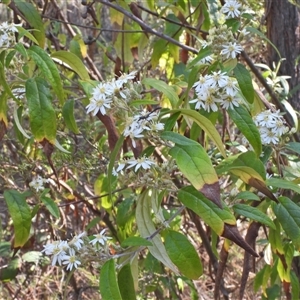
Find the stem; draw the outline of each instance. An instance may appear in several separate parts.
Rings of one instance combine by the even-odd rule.
[[[70,280],[74,273],[76,269],[74,268],[73,270],[69,272],[65,282],[63,296],[63,300],[67,300],[67,288]]]

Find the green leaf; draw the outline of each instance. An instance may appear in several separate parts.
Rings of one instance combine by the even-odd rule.
[[[69,99],[71,100],[66,101],[62,109],[62,114],[67,126],[73,133],[78,134],[80,133],[75,120],[74,113],[74,99]]]
[[[21,37],[25,36],[36,44],[39,45],[39,41],[27,30],[21,26],[17,26],[18,31],[19,35],[19,39],[20,41]],[[35,35],[39,33],[38,32],[37,30],[33,31],[34,33],[35,31]],[[21,52],[21,53],[25,58],[26,56],[26,55],[24,56],[24,52]]]
[[[238,107],[233,108],[235,109],[229,109],[228,112],[231,118],[234,122],[238,128],[247,139],[252,146],[254,150],[258,157],[261,154],[262,148],[261,140],[259,131],[258,131],[257,127],[253,121],[252,118],[248,112],[244,107],[240,106]]]
[[[148,194],[152,192],[147,190],[140,194],[137,200],[136,215],[136,220],[137,226],[141,236],[145,238],[149,238],[151,237],[150,241],[152,242],[153,246],[149,246],[148,248],[150,252],[156,259],[160,261],[166,266],[174,272],[177,273],[177,268],[170,259],[167,253],[164,245],[162,242],[160,235],[156,233],[156,229],[152,220],[151,215],[151,195]],[[156,234],[152,236],[155,232]]]
[[[188,69],[193,67],[198,63],[204,58],[210,55],[211,53],[211,49],[208,47],[204,47],[206,48],[202,48],[199,52],[196,58],[192,60],[192,61],[188,63],[187,68]]]
[[[57,205],[51,198],[44,196],[42,198],[41,196],[41,201],[43,202],[47,209],[54,217],[58,219],[60,217],[60,213],[59,209]]]
[[[174,142],[175,146],[169,152],[171,156],[175,159],[178,166],[181,171],[188,179],[192,183],[195,188],[199,190],[206,184],[212,184],[219,181],[216,173],[213,167],[210,159],[203,147],[200,144],[181,135],[173,132],[163,132],[160,138]]]
[[[15,190],[4,190],[4,196],[8,209],[13,221],[14,227],[14,235],[15,233],[14,242],[14,248],[21,247],[27,242],[29,236],[31,224],[31,212],[29,207],[25,199],[31,194],[24,192],[26,193],[21,193]]]
[[[103,300],[122,300],[121,294],[118,286],[116,277],[115,268],[115,264],[113,259],[109,259],[111,260],[106,261],[104,265],[102,266],[100,274],[100,292]]]
[[[61,79],[57,68],[55,64],[48,54],[42,49],[40,47],[36,46],[31,46],[27,51],[28,55],[32,58],[37,65],[39,69],[45,77],[49,81],[59,100],[62,105],[64,101],[64,92]]]
[[[260,159],[259,160],[253,151],[248,151],[246,152],[241,154],[233,161],[232,166],[233,167],[250,167],[256,171],[261,177],[261,178],[265,179],[266,177],[266,173],[265,168],[263,164]]]
[[[127,264],[119,271],[118,276],[118,283],[120,290],[121,295],[123,300],[134,300],[136,299],[136,295],[134,286],[134,282],[131,270],[130,264]]]
[[[28,252],[23,255],[22,256],[22,260],[30,263],[34,263],[36,264],[38,263],[40,259],[43,255],[40,251],[30,251]]]
[[[260,199],[255,193],[248,191],[245,191],[238,193],[235,198],[235,199],[252,200],[256,201],[260,201]]]
[[[216,145],[223,157],[226,157],[226,153],[224,149],[224,145],[220,136],[218,132],[215,127],[210,120],[205,117],[198,112],[190,109],[180,109],[176,110],[171,110],[165,113],[175,113],[179,112],[186,118],[193,121],[197,124],[203,129]]]
[[[278,199],[280,203],[274,208],[274,212],[276,216],[281,224],[284,230],[294,243],[297,250],[300,250],[300,207],[287,197],[279,197]]]
[[[51,57],[59,62],[63,62],[64,63],[75,72],[77,73],[82,80],[89,80],[90,78],[89,74],[85,66],[80,58],[76,55],[70,52],[61,50],[62,51],[57,51],[53,53],[51,53]]]
[[[38,42],[40,47],[44,49],[45,43],[45,31],[43,22],[40,14],[31,3],[20,1],[16,1],[15,4],[16,6],[21,12],[25,17],[26,21],[30,24],[30,26],[34,28],[33,34]]]
[[[152,246],[153,244],[151,242],[144,238],[136,236],[132,236],[124,240],[121,244],[122,247],[140,246]]]
[[[252,83],[252,79],[250,74],[248,70],[242,64],[238,63],[236,67],[234,69],[234,74],[238,82],[240,88],[247,101],[251,104],[253,103],[254,99],[254,89]]]
[[[197,253],[195,249],[189,241],[186,236],[178,232],[172,230],[168,230],[164,236],[165,238],[165,244],[167,252],[171,259],[178,268],[181,273],[188,278],[196,280],[201,276],[203,272],[203,268],[201,262]]]
[[[179,101],[179,98],[173,87],[162,81],[154,78],[144,78],[142,82],[143,84],[148,85],[161,92],[168,98],[170,102],[172,107],[174,108],[178,105]]]
[[[266,183],[268,186],[277,187],[281,189],[292,190],[300,194],[300,189],[299,185],[287,180],[279,178],[270,178],[266,180]]]
[[[285,147],[290,150],[296,152],[294,153],[300,154],[300,143],[298,142],[290,142],[286,144]]]
[[[179,190],[178,194],[178,198],[184,205],[192,210],[203,219],[203,221],[213,229],[218,235],[222,235],[224,228],[224,222],[231,225],[235,225],[236,221],[233,215],[227,210],[222,209],[215,204],[211,201],[206,198],[203,194],[197,191],[194,187],[189,186],[183,188]]]
[[[246,217],[257,222],[264,224],[274,229],[276,229],[276,227],[272,220],[264,213],[262,211],[255,207],[249,206],[251,205],[241,204],[235,204],[233,207],[233,209],[236,213]]]
[[[54,109],[51,104],[51,95],[49,90],[47,86],[47,82],[41,78],[31,78],[26,81],[26,96],[28,103],[30,122],[30,127],[35,138],[39,143],[45,139],[54,145],[56,134],[56,115]]]

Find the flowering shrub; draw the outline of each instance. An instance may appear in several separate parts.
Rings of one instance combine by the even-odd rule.
[[[215,283],[214,298],[227,293],[223,277],[229,254],[236,249],[244,254],[243,281],[238,294],[243,295],[250,270],[249,263],[265,252],[265,263],[257,273],[254,286],[256,292],[260,287],[264,298],[279,293],[274,286],[281,283],[288,299],[299,297],[299,283],[292,268],[292,261],[298,254],[300,242],[299,206],[295,200],[300,192],[296,156],[300,151],[299,143],[289,141],[297,136],[297,116],[292,125],[285,120],[285,113],[273,106],[265,88],[269,81],[255,83],[254,76],[240,58],[247,57],[247,46],[243,39],[257,32],[255,14],[244,1],[228,0],[221,6],[191,4],[193,13],[187,14],[186,1],[178,1],[178,6],[168,0],[165,8],[149,3],[147,9],[138,3],[125,1],[122,6],[112,1],[81,1],[97,25],[97,10],[109,8],[114,26],[122,26],[122,33],[113,38],[108,45],[97,40],[84,43],[80,34],[76,34],[66,19],[62,22],[73,36],[53,35],[52,19],[46,22],[47,14],[40,15],[39,8],[28,2],[15,2],[15,12],[22,20],[21,24],[1,23],[0,28],[0,138],[12,149],[9,138],[16,140],[22,183],[18,187],[10,178],[5,186],[4,196],[14,227],[14,238],[11,246],[16,251],[23,249],[33,235],[31,227],[43,216],[51,233],[36,228],[38,242],[34,245],[39,254],[50,258],[49,264],[68,274],[64,296],[71,278],[76,270],[94,268],[100,275],[99,289],[103,300],[136,299],[137,293],[143,298],[152,293],[175,299],[183,288],[190,289],[190,296],[197,291],[192,280],[201,280],[204,267],[198,253],[201,245],[212,263]],[[97,218],[82,223],[82,233],[66,233],[77,222],[82,222],[79,202],[96,214]],[[87,50],[88,43],[96,43],[103,56],[101,73]],[[280,87],[280,82],[274,78],[277,95],[285,104],[287,96]],[[74,217],[67,227],[64,207],[74,208]],[[163,284],[153,290],[147,276]],[[196,27],[200,14],[204,19],[200,32]],[[240,231],[240,226],[246,229],[245,238]],[[142,10],[145,15],[137,14],[135,8]],[[105,54],[112,64],[106,64]],[[133,38],[122,37],[126,32]]]

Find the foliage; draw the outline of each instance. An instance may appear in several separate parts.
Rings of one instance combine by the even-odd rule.
[[[209,297],[217,299],[230,293],[226,283],[225,265],[230,266],[229,254],[242,252],[244,261],[238,294],[242,300],[251,269],[256,275],[252,289],[266,299],[277,299],[283,293],[287,299],[299,299],[299,272],[297,268],[300,240],[299,174],[298,170],[300,146],[297,136],[297,117],[288,103],[288,76],[277,76],[280,63],[272,70],[269,66],[257,64],[263,71],[260,83],[255,83],[252,63],[247,55],[247,38],[254,33],[258,42],[267,40],[257,28],[256,15],[247,5],[246,1],[224,1],[223,6],[217,1],[122,1],[81,1],[81,23],[70,20],[56,1],[52,0],[39,6],[37,1],[2,1],[8,12],[14,14],[21,24],[5,23],[0,24],[0,120],[1,156],[1,180],[7,211],[4,221],[10,228],[1,230],[0,251],[3,257],[0,276],[2,282],[16,282],[19,268],[29,276],[29,270],[22,269],[27,262],[44,269],[55,267],[68,274],[62,291],[54,291],[54,297],[62,292],[65,299],[77,272],[97,274],[97,287],[103,299],[182,299],[186,293],[189,299],[197,299],[195,280],[204,281],[209,269],[199,251],[213,264],[214,291]],[[289,124],[282,113],[271,102],[268,86],[294,117],[294,124]],[[254,265],[259,256],[264,256],[264,263]],[[57,12],[58,19],[50,17],[51,9]],[[4,298],[13,292],[3,289]],[[73,2],[67,7],[79,11]],[[85,40],[92,31],[93,37]]]

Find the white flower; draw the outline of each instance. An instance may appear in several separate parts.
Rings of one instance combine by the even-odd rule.
[[[231,109],[233,109],[235,105],[237,108],[239,105],[239,100],[241,100],[237,97],[229,95],[228,95],[222,99],[222,103],[221,104],[222,108],[226,109],[226,110],[230,108]]]
[[[118,81],[114,79],[111,82],[107,83],[106,87],[107,93],[112,96],[118,94],[123,98],[126,99],[126,94],[122,92],[122,85],[121,81]]]
[[[278,144],[279,140],[278,136],[271,130],[265,127],[264,127],[260,129],[262,143],[265,144],[270,144],[270,143],[274,144]]]
[[[150,130],[153,131],[159,131],[164,130],[164,123],[150,123]]]
[[[94,239],[89,242],[90,243],[91,243],[94,247],[96,243],[99,243],[104,246],[106,244],[107,240],[112,239],[111,237],[106,237],[104,234],[106,230],[107,229],[103,229],[99,234],[94,235]]]
[[[61,266],[63,257],[66,253],[66,251],[69,247],[67,241],[60,241],[53,249],[52,266],[53,266],[58,262],[59,266],[60,264]]]
[[[189,101],[189,103],[196,103],[195,108],[197,110],[201,108],[204,108],[204,102],[201,98],[197,97],[198,98]]]
[[[239,54],[243,51],[243,47],[235,42],[230,42],[227,44],[222,46],[223,48],[222,52],[221,50],[221,55],[225,55],[223,56],[227,59],[231,57],[232,59],[236,58],[237,54]]]
[[[217,103],[219,102],[223,102],[222,101],[221,99],[217,99],[213,94],[210,94],[206,99],[204,102],[203,106],[204,110],[205,110],[209,112],[210,112],[210,110],[214,111],[215,113],[218,109]]]
[[[81,263],[79,260],[78,261],[75,255],[75,250],[72,248],[70,248],[69,251],[69,255],[64,255],[62,259],[63,259],[63,264],[66,265],[67,263],[67,267],[66,269],[71,271],[74,268],[72,267],[76,268],[76,270]]]
[[[41,190],[41,191],[44,190],[44,183],[48,182],[48,179],[43,179],[39,174],[38,176],[33,178],[33,179],[29,184],[29,186],[35,189],[36,189],[37,192]]]
[[[145,170],[150,169],[152,165],[155,165],[155,162],[146,157],[142,157],[142,158],[135,159],[133,158],[127,161],[128,165],[127,169],[130,168],[135,167],[135,172],[142,167]]]
[[[55,248],[57,247],[60,242],[61,241],[55,241],[52,243],[47,243],[49,244],[42,246],[45,248],[40,252],[45,252],[46,255],[52,255],[54,251]]]
[[[128,136],[131,138],[133,147],[135,148],[136,147],[135,138],[143,138],[144,136],[142,133],[145,128],[141,127],[138,121],[134,121],[126,127],[123,133],[123,134],[126,138]]]
[[[232,18],[239,17],[240,13],[239,9],[241,6],[241,5],[238,1],[234,0],[228,0],[222,8],[221,11],[222,13],[226,14],[226,18]]]
[[[107,95],[111,95],[107,92],[107,83],[100,82],[93,90],[92,95],[92,99],[96,101],[99,100],[105,100],[107,96]]]
[[[195,89],[196,93],[203,93],[204,91],[204,94],[209,86],[208,81],[210,79],[211,75],[206,75],[204,76],[200,75],[199,79],[196,83],[195,82],[193,86]]]
[[[229,78],[224,71],[224,73],[220,73],[222,72],[220,71],[216,72],[213,72],[210,77],[207,81],[207,85],[208,84],[213,88],[218,86],[220,87],[223,87],[227,85],[228,79]]]
[[[112,99],[108,98],[103,99],[99,99],[97,100],[92,98],[90,104],[86,106],[87,112],[87,114],[91,112],[93,112],[92,115],[94,116],[100,111],[102,115],[106,115],[106,109],[112,108],[110,107],[110,103],[112,102]]]
[[[134,71],[128,74],[122,74],[117,80],[117,82],[121,84],[122,85],[126,84],[128,81],[134,79],[137,72],[138,71]]]
[[[84,245],[84,240],[83,242],[82,237],[83,237],[87,234],[84,232],[80,233],[79,235],[75,235],[71,241],[69,243],[70,245],[74,245],[78,250],[82,248],[83,243]]]
[[[227,81],[227,84],[222,88],[225,90],[226,94],[227,94],[231,96],[235,96],[235,95],[238,90],[237,82],[235,78],[229,77]]]

